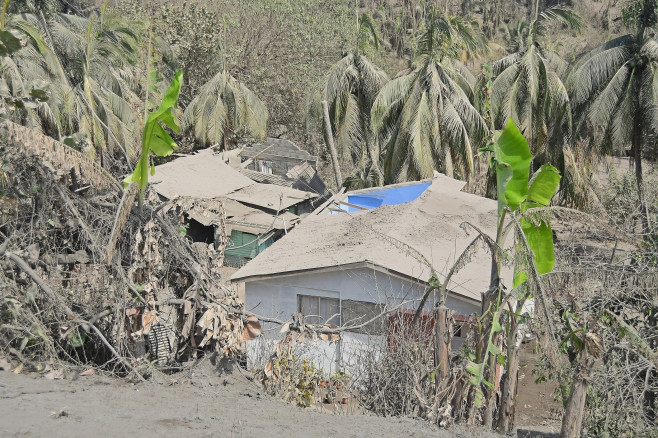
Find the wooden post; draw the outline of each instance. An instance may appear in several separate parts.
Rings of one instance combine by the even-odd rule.
[[[342,185],[343,180],[340,169],[338,159],[337,152],[334,145],[333,137],[329,115],[328,105],[327,101],[323,100],[322,105],[324,117],[324,124],[327,144],[330,154],[334,171],[338,191]]]

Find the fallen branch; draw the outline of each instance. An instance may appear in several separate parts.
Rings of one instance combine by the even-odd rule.
[[[9,241],[9,239],[6,239],[0,246],[0,256],[4,255],[5,252],[8,247]]]
[[[82,320],[76,320],[77,323],[83,326],[87,326],[88,327],[95,332],[102,342],[119,361],[128,369],[135,373],[143,383],[147,381],[132,365],[115,350],[105,337],[96,326],[89,322]]]
[[[5,257],[12,261],[15,265],[29,276],[50,299],[55,305],[59,305],[64,311],[67,316],[75,317],[75,314],[52,289],[49,285],[45,283],[43,279],[33,270],[30,267],[21,257],[16,254],[11,252],[6,252]]]
[[[75,217],[83,232],[90,244],[90,248],[98,260],[101,256],[102,252],[98,244],[94,235],[89,227],[83,219],[79,211],[64,192],[59,184],[54,184],[54,187],[60,196],[70,213]]]

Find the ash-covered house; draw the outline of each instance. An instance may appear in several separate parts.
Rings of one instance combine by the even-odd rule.
[[[315,169],[317,165],[318,158],[303,150],[289,140],[276,138],[267,138],[264,143],[244,147],[240,153],[243,167],[255,171],[267,174],[282,176],[286,176],[294,167],[306,162]]]
[[[225,217],[219,218],[207,213],[203,215],[189,211],[187,226],[189,236],[195,241],[218,245],[217,224],[224,221],[229,241],[225,251],[224,263],[233,266],[241,266],[269,247],[277,240],[293,228],[300,220],[299,215],[313,210],[318,195],[312,192],[299,190],[290,187],[259,183],[228,165],[209,148],[194,155],[182,157],[156,167],[155,175],[151,179],[153,189],[164,199],[183,197],[218,200],[222,202]]]
[[[285,320],[299,312],[310,322],[355,326],[371,320],[385,308],[390,309],[405,303],[402,308],[413,309],[429,286],[431,274],[430,263],[438,273],[441,281],[459,255],[474,238],[474,233],[467,234],[461,225],[468,221],[487,233],[495,234],[497,211],[497,202],[460,191],[465,183],[438,174],[431,180],[357,191],[335,197],[304,220],[301,224],[232,276],[233,281],[244,298],[246,308],[258,315]],[[483,251],[474,256],[452,279],[446,305],[453,310],[459,321],[480,310],[481,294],[488,289],[491,263],[489,255]],[[315,347],[314,359],[326,370],[352,366],[358,351],[365,343],[385,339],[384,323],[380,321],[346,333],[338,345],[321,344]],[[432,295],[426,304],[426,310],[430,310],[438,297]],[[462,343],[458,336],[454,341],[454,348]]]

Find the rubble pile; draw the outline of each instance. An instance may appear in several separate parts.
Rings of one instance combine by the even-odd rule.
[[[217,223],[220,239],[213,244],[193,243],[185,237],[181,224],[185,217],[183,206],[193,203],[197,213],[207,207],[215,213],[223,207],[216,202],[204,207],[204,202],[178,199],[163,203],[153,194],[140,212],[136,203],[137,187],[133,185],[125,190],[112,177],[81,153],[69,148],[66,155],[52,153],[58,143],[29,129],[4,121],[0,125],[0,227],[0,356],[6,356],[36,370],[53,365],[93,365],[118,374],[145,378],[153,367],[176,369],[204,354],[236,355],[242,351],[244,341],[259,333],[258,321],[243,313],[243,305],[236,294],[222,284],[220,273],[226,239]]]

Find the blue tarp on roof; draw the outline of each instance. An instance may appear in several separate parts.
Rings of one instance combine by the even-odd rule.
[[[373,209],[385,205],[396,205],[412,201],[418,198],[431,184],[431,182],[423,182],[416,184],[396,187],[384,188],[377,190],[369,191],[362,193],[348,194],[346,202],[352,204],[369,209]],[[341,205],[341,209],[351,212],[361,211],[361,209],[345,205]]]

